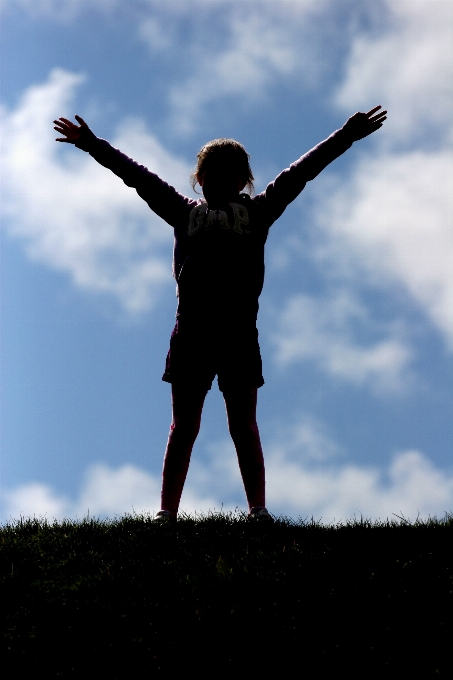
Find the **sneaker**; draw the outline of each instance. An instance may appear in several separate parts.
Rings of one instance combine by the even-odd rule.
[[[248,520],[254,521],[265,522],[274,522],[274,519],[265,507],[252,507],[248,515]]]
[[[166,510],[160,510],[156,515],[153,521],[157,523],[159,523],[163,524],[172,522],[176,521],[176,518],[172,516],[171,512]]]

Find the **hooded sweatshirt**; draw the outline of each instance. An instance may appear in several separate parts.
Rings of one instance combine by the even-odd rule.
[[[176,317],[180,326],[213,324],[255,327],[258,311],[258,300],[264,283],[264,248],[270,227],[304,188],[307,182],[315,178],[325,167],[349,148],[354,142],[346,128],[339,129],[284,170],[260,193],[252,197],[242,192],[222,210],[210,210],[206,200],[187,197],[181,194],[157,175],[113,147],[105,140],[96,137],[89,128],[82,128],[82,136],[75,145],[90,154],[95,160],[121,178],[127,186],[134,188],[151,209],[174,229],[173,274],[176,280],[178,301]]]

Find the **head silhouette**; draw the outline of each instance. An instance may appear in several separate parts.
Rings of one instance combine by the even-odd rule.
[[[201,186],[205,197],[208,202],[219,200],[228,200],[236,195],[246,187],[251,192],[253,188],[253,175],[250,167],[249,156],[242,144],[232,139],[220,138],[211,141],[204,145],[197,156],[198,162],[191,178],[194,190],[197,183]]]

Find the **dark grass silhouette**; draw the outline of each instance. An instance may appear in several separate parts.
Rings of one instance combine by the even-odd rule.
[[[340,673],[359,678],[408,678],[451,677],[453,516],[447,515],[444,520],[377,522],[363,520],[331,525],[280,518],[274,525],[246,522],[246,515],[238,512],[194,517],[185,516],[175,525],[157,525],[147,516],[128,516],[112,521],[89,519],[51,524],[37,519],[14,521],[1,529],[2,666],[15,668],[10,677],[39,670],[48,678],[143,678],[196,672],[198,677],[220,677],[260,672],[264,678],[284,673],[307,678],[337,677]]]

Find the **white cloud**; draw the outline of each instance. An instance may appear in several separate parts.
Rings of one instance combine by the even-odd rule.
[[[28,254],[35,259],[69,274],[74,284],[86,290],[114,295],[128,312],[140,312],[150,308],[171,280],[171,259],[172,229],[154,214],[132,189],[125,186],[122,181],[78,149],[55,143],[52,120],[60,116],[72,117],[71,113],[74,90],[83,80],[82,76],[55,69],[46,83],[28,88],[14,112],[3,111],[3,144],[2,157],[5,212],[10,233],[25,240]],[[179,188],[188,187],[189,166],[166,151],[139,120],[127,120],[122,122],[112,143]]]
[[[358,278],[365,270],[375,286],[391,290],[392,282],[402,283],[417,303],[441,332],[449,345],[453,347],[453,251],[451,197],[452,160],[450,152],[415,152],[404,154],[379,154],[377,158],[363,158],[354,170],[352,177],[341,182],[326,200],[320,184],[317,211],[318,223],[330,237],[331,263],[343,256],[350,266],[355,260],[354,267]]]
[[[131,465],[125,465],[115,470],[105,465],[95,465],[89,469],[82,492],[76,504],[76,515],[83,515],[89,511],[91,515],[106,515],[111,516],[124,512],[131,512],[133,507],[137,512],[159,510],[160,490],[159,479]]]
[[[453,73],[451,22],[453,15],[453,3],[430,0],[423,2],[387,2],[389,16],[385,31],[358,34],[353,41],[344,79],[336,94],[336,103],[350,111],[356,106],[362,110],[379,103],[389,109],[388,120],[372,139],[374,151],[361,156],[349,175],[335,178],[326,174],[317,181],[316,219],[330,242],[324,246],[324,256],[328,253],[329,270],[334,269],[350,280],[362,281],[365,272],[369,283],[390,293],[393,286],[402,284],[444,338],[448,347],[453,348],[453,253],[451,193],[453,167],[449,141],[453,139],[451,86]],[[369,142],[358,142],[365,150]]]
[[[411,450],[401,452],[395,455],[387,469],[349,464],[329,467],[305,468],[293,462],[288,463],[281,454],[271,455],[267,467],[267,506],[290,516],[313,517],[328,522],[344,520],[362,516],[373,519],[395,518],[391,515],[401,515],[412,520],[436,515],[441,517],[453,507],[453,476],[436,468],[423,453]]]
[[[421,131],[425,137],[431,133],[426,125],[451,126],[453,63],[453,4],[448,0],[429,0],[410,2],[387,0],[388,18],[385,30],[377,34],[376,29],[372,34],[360,33],[354,37],[346,67],[346,78],[336,92],[336,103],[348,111],[355,106],[364,111],[374,104],[381,104],[389,110],[389,119],[385,126],[387,139],[391,138],[393,142],[405,141]]]
[[[394,519],[397,514],[413,520],[418,516],[425,518],[436,515],[441,517],[453,508],[453,471],[438,469],[425,453],[415,450],[396,451],[387,465],[363,465],[343,460],[346,453],[329,434],[325,423],[315,420],[307,414],[300,414],[298,418],[283,427],[274,427],[274,436],[266,447],[265,459],[266,467],[266,495],[268,507],[275,513],[294,517],[313,517],[328,522],[346,520],[361,516],[373,519]]]
[[[205,106],[226,97],[234,96],[238,107],[265,102],[271,86],[281,80],[297,73],[298,80],[313,84],[319,69],[314,54],[313,42],[307,17],[320,11],[320,4],[306,3],[291,4],[269,3],[256,7],[255,3],[231,3],[222,17],[222,30],[211,30],[209,22],[210,15],[201,14],[199,34],[203,39],[193,41],[188,48],[186,59],[191,66],[190,73],[183,82],[172,87],[169,96],[172,109],[171,126],[173,131],[189,133],[199,126],[203,119]],[[148,41],[153,52],[160,44],[155,40],[156,22],[153,18],[151,25],[148,20],[142,24],[140,35]],[[226,3],[217,3],[218,10],[224,8]],[[300,68],[303,63],[310,63],[310,68]]]
[[[269,447],[273,458],[277,460],[283,455],[286,462],[296,461],[300,464],[307,465],[316,464],[338,458],[344,454],[342,447],[330,437],[326,430],[326,424],[307,414],[303,414],[290,424],[286,420],[284,424],[278,423],[273,423],[273,438]]]
[[[145,42],[152,53],[156,53],[165,51],[171,49],[174,44],[174,40],[177,39],[173,33],[172,29],[173,27],[172,22],[159,21],[158,17],[154,16],[143,19],[138,26],[138,32],[139,38]]]
[[[320,368],[331,375],[357,385],[368,384],[376,391],[400,389],[407,379],[407,370],[411,355],[409,348],[395,333],[393,329],[384,328],[386,337],[363,344],[355,340],[353,328],[357,325],[368,332],[377,324],[371,320],[365,307],[358,302],[350,292],[344,290],[329,298],[313,297],[301,294],[294,296],[288,300],[277,321],[277,329],[272,338],[277,348],[276,361],[284,366],[296,361],[315,361]],[[379,335],[383,336],[383,331],[379,328]]]
[[[113,518],[118,515],[129,514],[153,514],[160,509],[160,491],[161,481],[160,476],[153,475],[130,464],[114,469],[106,465],[97,464],[89,468],[79,495],[74,501],[59,495],[49,485],[33,482],[2,493],[2,521],[24,517],[46,517],[49,521],[65,519],[81,519],[87,516]],[[196,511],[205,512],[211,509],[220,509],[220,503],[217,504],[212,495],[204,495],[188,484],[184,491],[181,504],[181,510],[192,514]]]
[[[12,518],[17,519],[21,517],[37,517],[48,516],[50,519],[57,518],[61,519],[65,517],[65,513],[68,506],[68,502],[66,498],[59,495],[48,486],[41,483],[33,482],[2,493],[3,516],[1,521],[6,521]]]
[[[299,448],[286,448],[285,442],[271,444],[266,455],[266,491],[268,508],[275,514],[293,517],[312,517],[327,522],[344,520],[362,516],[373,519],[394,518],[398,514],[410,519],[436,515],[440,517],[453,508],[453,475],[435,467],[425,454],[413,450],[397,453],[385,469],[348,463],[332,464],[332,450],[338,448],[326,436],[307,422],[300,433],[295,431],[290,438],[293,444],[299,439]],[[153,514],[160,508],[160,478],[132,465],[125,465],[116,469],[103,465],[95,465],[88,470],[85,482],[76,501],[61,496],[46,484],[32,483],[23,485],[3,493],[2,522],[23,517],[45,517],[49,520],[80,519],[87,516],[112,518],[128,513]],[[235,454],[230,442],[219,442],[211,451],[211,458],[203,465],[194,463],[188,477],[181,504],[181,511],[191,514],[216,510],[233,510],[237,507],[246,510],[245,499]],[[316,457],[310,455],[315,441]],[[324,457],[320,451],[324,445],[327,446]]]

